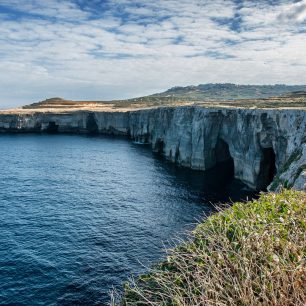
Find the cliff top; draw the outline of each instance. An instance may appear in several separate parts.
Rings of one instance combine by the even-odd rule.
[[[194,105],[206,107],[246,108],[295,108],[302,109],[306,108],[306,85],[291,86],[283,85],[238,85],[225,83],[227,84],[203,84],[196,86],[178,87],[174,87],[164,92],[137,98],[123,100],[101,101],[76,101],[68,100],[57,97],[27,105],[21,108],[4,111],[5,113],[18,112],[26,113],[35,111],[48,112],[55,112],[83,110],[104,111],[123,111],[151,108],[166,106],[171,107],[190,105]]]

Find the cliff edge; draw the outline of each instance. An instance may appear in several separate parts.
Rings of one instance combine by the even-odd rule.
[[[220,162],[232,160],[234,165],[234,176],[255,190],[277,190],[282,186],[305,190],[306,178],[306,109],[255,109],[224,107],[205,107],[194,105],[188,106],[162,107],[133,110],[129,109],[123,110],[61,110],[51,111],[30,109],[24,110],[6,111],[0,112],[0,132],[21,133],[35,132],[58,133],[80,133],[123,135],[137,142],[150,144],[153,150],[162,155],[167,159],[182,166],[197,170],[208,170]]]

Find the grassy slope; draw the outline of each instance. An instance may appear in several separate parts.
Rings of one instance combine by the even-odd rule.
[[[181,99],[194,100],[192,101],[210,100],[214,99],[221,100],[252,99],[261,98],[268,98],[272,96],[281,96],[291,92],[302,91],[306,91],[306,86],[269,85],[240,85],[227,83],[223,84],[201,84],[197,86],[175,87],[168,90],[162,93],[159,93],[151,96],[158,97],[176,97]]]
[[[272,86],[268,85],[264,86],[248,85],[220,84],[204,84],[197,86],[177,87],[170,89],[165,92],[137,98],[123,100],[105,101],[76,101],[64,100],[60,98],[54,98],[24,106],[23,109],[36,109],[47,108],[68,109],[74,107],[111,107],[115,109],[126,108],[140,108],[166,106],[191,105],[213,106],[248,107],[268,108],[291,107],[306,108],[306,86],[294,86],[276,85]]]
[[[192,239],[175,249],[170,251],[166,261],[153,268],[150,273],[141,277],[134,282],[126,284],[123,298],[120,303],[124,305],[268,305],[304,305],[306,299],[304,287],[306,279],[305,258],[305,226],[306,197],[305,193],[291,190],[284,190],[278,194],[271,193],[263,194],[260,199],[245,203],[236,203],[232,206],[208,218],[199,225],[192,234]]]

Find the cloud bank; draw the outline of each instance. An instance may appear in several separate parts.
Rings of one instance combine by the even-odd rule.
[[[172,86],[216,82],[229,82],[247,84],[265,84],[269,83],[306,84],[306,1],[292,1],[184,0],[157,0],[153,1],[129,0],[43,0],[0,0],[0,107],[10,107],[44,99],[48,97],[59,96],[70,99],[100,100],[133,97],[162,91]]]

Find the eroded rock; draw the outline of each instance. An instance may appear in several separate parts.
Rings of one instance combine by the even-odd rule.
[[[162,154],[166,159],[186,167],[199,170],[205,170],[214,167],[217,162],[231,158],[234,163],[234,175],[250,187],[259,190],[265,189],[269,184],[269,190],[277,190],[282,186],[305,190],[306,176],[306,111],[294,109],[262,109],[206,108],[194,106],[186,106],[182,107],[166,107],[134,111],[102,112],[87,112],[83,111],[59,113],[45,113],[41,112],[16,114],[0,114],[0,132],[46,132],[52,121],[58,132],[93,133],[120,135],[125,135],[138,142],[150,143],[153,150]]]

